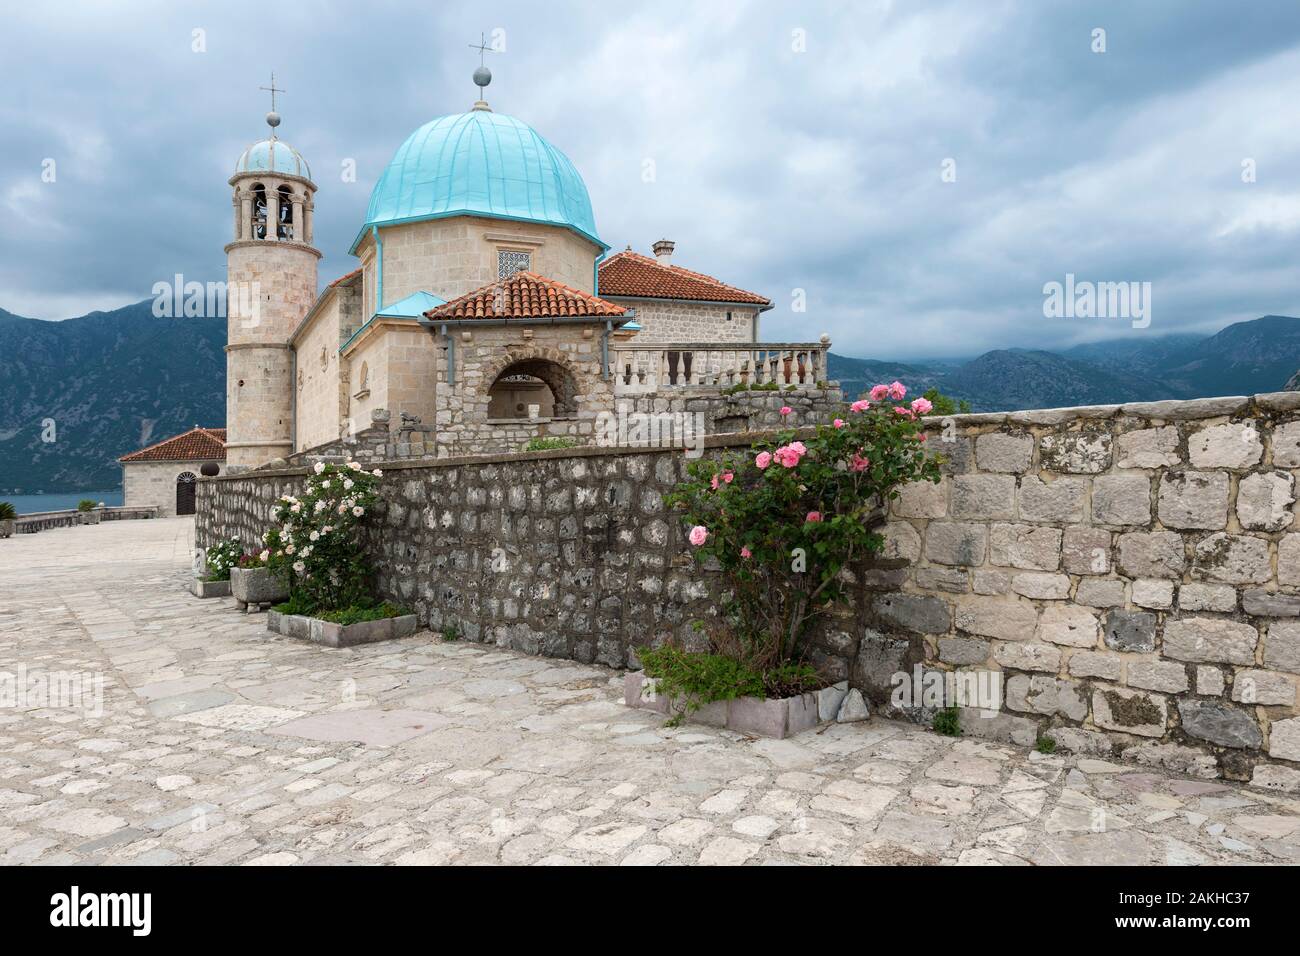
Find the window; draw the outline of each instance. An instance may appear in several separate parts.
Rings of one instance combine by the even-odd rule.
[[[731,322],[733,319],[733,313],[730,311],[726,311],[726,321]]]
[[[531,271],[531,256],[529,252],[510,250],[498,250],[498,279],[507,279],[519,271]]]

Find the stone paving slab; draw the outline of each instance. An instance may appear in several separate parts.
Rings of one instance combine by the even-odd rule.
[[[262,617],[238,612],[230,599],[197,599],[188,592],[192,518],[78,526],[0,541],[0,672],[69,671],[102,676],[102,708],[0,709],[0,862],[7,864],[693,864],[979,864],[983,865],[1283,863],[1300,862],[1300,797],[1061,754],[1050,756],[972,739],[948,739],[908,724],[878,720],[828,727],[784,740],[756,739],[709,727],[664,728],[659,715],[623,707],[620,672],[439,639],[427,632],[383,644],[333,650],[269,634]]]

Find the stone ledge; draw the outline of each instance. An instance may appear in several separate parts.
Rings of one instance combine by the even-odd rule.
[[[305,639],[317,644],[333,648],[343,648],[410,636],[416,632],[418,626],[416,616],[412,614],[370,621],[364,621],[346,625],[301,615],[289,615],[270,610],[267,614],[267,630],[284,636]]]

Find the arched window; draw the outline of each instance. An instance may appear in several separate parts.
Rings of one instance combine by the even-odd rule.
[[[197,477],[194,473],[186,471],[180,474],[176,480],[176,516],[195,515],[195,498]]]
[[[265,187],[260,182],[252,187],[252,227],[251,234],[254,239],[265,239],[267,235],[267,200]]]
[[[284,185],[278,188],[278,216],[277,239],[293,239],[293,194],[290,186]]]

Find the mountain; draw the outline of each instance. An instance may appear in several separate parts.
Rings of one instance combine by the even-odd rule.
[[[117,487],[122,479],[116,457],[199,424],[218,428],[225,425],[225,357],[226,323],[224,318],[156,318],[152,313],[152,299],[109,312],[97,312],[60,322],[25,318],[0,310],[0,493],[69,492]]]

